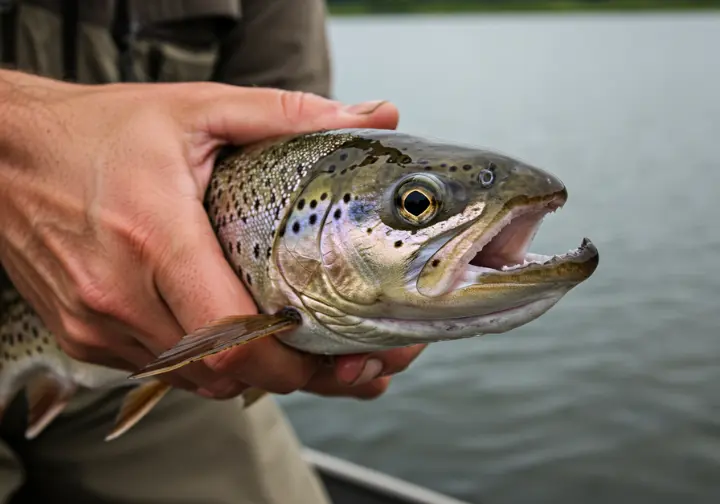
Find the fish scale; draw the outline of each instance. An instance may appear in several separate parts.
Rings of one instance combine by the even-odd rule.
[[[260,314],[231,316],[211,322],[189,334],[135,374],[77,361],[65,354],[55,338],[0,268],[0,414],[17,393],[23,390],[28,400],[28,439],[36,436],[61,412],[76,390],[129,387],[107,441],[127,433],[171,388],[155,376],[227,349],[272,335],[291,347],[314,354],[339,355],[505,332],[538,318],[595,271],[599,258],[597,250],[587,238],[578,249],[555,257],[527,253],[527,247],[544,216],[563,205],[568,195],[562,183],[551,174],[503,154],[444,143],[386,130],[337,130],[287,137],[233,149],[217,160],[205,198],[205,208],[225,256],[257,304]],[[243,395],[248,406],[264,393],[252,388]]]
[[[254,297],[270,295],[267,291],[269,254],[275,237],[285,232],[284,222],[295,203],[294,198],[301,183],[316,162],[352,139],[352,134],[334,134],[314,134],[291,139],[286,143],[259,144],[237,154],[217,167],[206,200],[206,207],[226,255],[245,285]]]

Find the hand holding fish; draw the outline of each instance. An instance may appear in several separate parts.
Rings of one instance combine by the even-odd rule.
[[[272,137],[333,128],[362,127],[394,129],[398,120],[397,110],[390,104],[372,103],[350,107],[312,95],[265,89],[247,89],[208,83],[88,86],[62,83],[14,72],[0,72],[0,101],[4,110],[0,124],[0,262],[19,292],[39,314],[66,354],[78,360],[134,372],[192,331],[217,318],[257,312],[255,304],[224,257],[202,204],[218,148],[227,143],[246,144]],[[363,375],[364,386],[350,387],[361,375],[368,354],[341,357],[334,369],[321,366],[317,357],[299,352],[271,337],[198,362],[162,377],[173,385],[214,397],[232,397],[252,385],[277,394],[303,389],[326,395],[378,396],[387,385],[387,379]],[[406,367],[423,346],[379,352],[383,374]],[[374,359],[372,370],[381,371]]]
[[[349,108],[315,96],[264,89],[245,89],[215,84],[76,86],[10,74],[0,74],[0,97],[4,102],[0,122],[0,259],[12,283],[0,277],[0,410],[22,388],[30,404],[29,438],[35,436],[62,409],[77,387],[96,388],[136,385],[127,394],[108,439],[114,439],[136,424],[168,391],[168,383],[214,397],[231,397],[242,392],[247,406],[264,392],[288,393],[301,389],[329,396],[376,397],[387,387],[388,375],[406,368],[427,343],[510,331],[538,318],[596,270],[600,255],[590,240],[564,254],[548,256],[528,251],[542,218],[566,204],[568,190],[553,174],[504,154],[396,133],[397,110],[389,104],[371,103]],[[218,148],[227,143],[243,145],[218,154]],[[333,367],[322,356],[334,356]]]

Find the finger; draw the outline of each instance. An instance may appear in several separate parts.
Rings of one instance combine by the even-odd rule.
[[[226,260],[209,223],[202,206],[198,203],[195,216],[188,216],[185,228],[169,238],[169,247],[159,261],[160,266],[155,273],[155,283],[158,291],[186,334],[217,319],[233,315],[256,314],[257,310],[252,299]],[[218,377],[232,378],[246,384],[277,393],[289,393],[305,385],[315,371],[317,364],[314,357],[293,350],[272,337],[265,338],[209,357],[195,364],[206,366],[214,371]],[[167,342],[168,346],[176,342]]]
[[[375,101],[350,106],[309,93],[262,88],[241,88],[230,86],[223,86],[224,92],[216,93],[201,103],[207,112],[203,115],[205,130],[210,136],[235,144],[246,144],[278,136],[318,131],[324,129],[349,128],[367,128],[394,129],[398,125],[399,115],[397,108],[389,102]]]
[[[137,371],[138,367],[152,360],[154,355],[128,335],[125,328],[120,329],[117,323],[111,323],[108,317],[92,316],[92,320],[82,320],[68,313],[64,305],[47,282],[47,276],[43,277],[30,267],[21,255],[10,253],[8,257],[8,267],[6,272],[13,285],[28,303],[32,306],[45,327],[50,331],[64,353],[75,360],[129,372]],[[191,390],[195,390],[196,386],[181,377],[169,376],[166,381],[175,387]],[[109,351],[105,344],[109,337],[113,342],[113,350]]]
[[[335,375],[339,383],[349,385],[356,385],[368,382],[378,377],[392,375],[403,371],[417,358],[427,345],[420,344],[411,346],[364,354],[357,354],[337,356],[335,360]]]
[[[392,377],[380,377],[363,384],[352,386],[339,384],[332,373],[326,373],[320,372],[314,376],[303,390],[307,392],[326,397],[348,397],[362,399],[374,399],[385,393],[391,383]]]

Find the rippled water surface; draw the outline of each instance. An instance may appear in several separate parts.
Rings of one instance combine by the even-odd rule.
[[[334,19],[331,24],[337,96],[347,102],[387,97],[400,105],[402,130],[501,150],[551,170],[568,185],[570,197],[565,209],[547,219],[532,248],[538,252],[562,252],[589,236],[601,251],[600,267],[592,279],[574,291],[544,317],[509,334],[432,346],[383,398],[371,403],[292,396],[281,399],[304,443],[476,503],[720,503],[720,227],[717,210],[720,183],[720,14],[660,15],[388,17]]]

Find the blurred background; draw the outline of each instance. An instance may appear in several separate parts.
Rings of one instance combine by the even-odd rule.
[[[371,99],[390,99],[400,107],[402,131],[500,150],[552,171],[569,186],[567,207],[547,219],[535,241],[533,252],[558,254],[576,246],[588,235],[602,253],[598,272],[543,317],[511,333],[431,346],[411,369],[396,378],[388,394],[373,403],[326,400],[302,394],[281,398],[303,442],[313,447],[475,503],[720,503],[720,230],[717,221],[720,184],[720,9],[718,1],[520,1],[332,0],[330,27],[337,98],[348,103]]]

